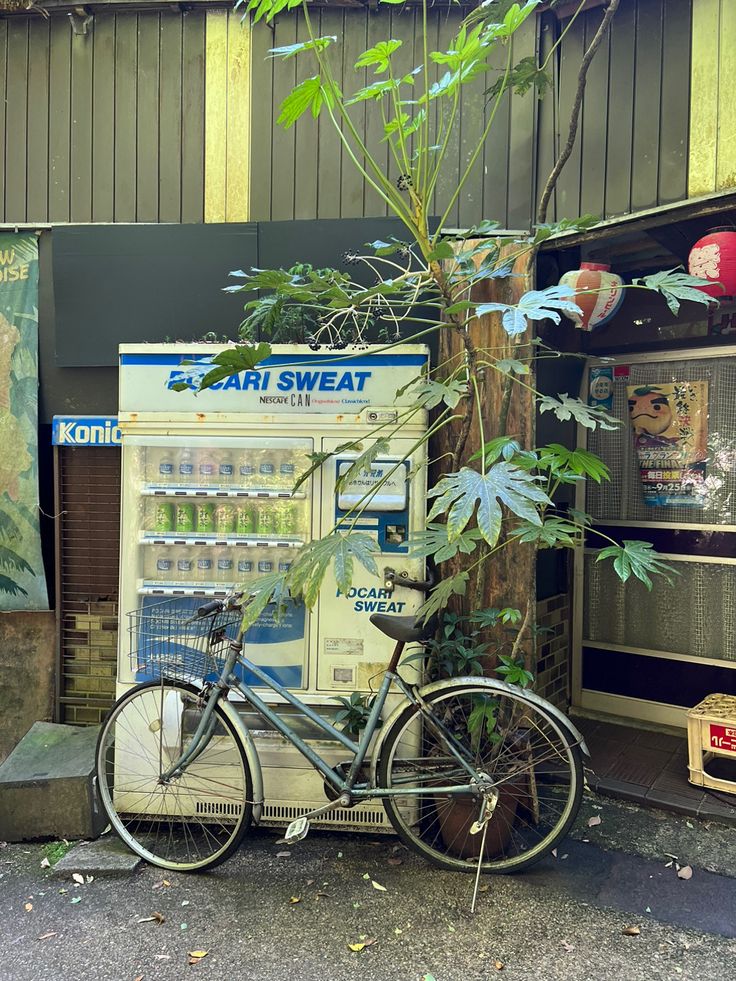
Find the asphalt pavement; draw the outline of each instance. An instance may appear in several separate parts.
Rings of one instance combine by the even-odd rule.
[[[728,981],[736,975],[736,835],[733,830],[604,800],[587,799],[574,833],[556,853],[525,875],[485,878],[476,915],[469,914],[473,878],[433,869],[389,837],[312,832],[301,844],[285,847],[272,832],[256,832],[233,859],[208,874],[167,874],[144,864],[131,873],[74,873],[74,851],[69,852],[64,872],[41,867],[45,852],[39,842],[0,848],[0,976],[1,981],[170,981],[187,978],[235,981],[352,981],[363,976],[374,981],[473,981],[497,977],[527,981],[598,981],[605,978],[645,981],[716,978]]]

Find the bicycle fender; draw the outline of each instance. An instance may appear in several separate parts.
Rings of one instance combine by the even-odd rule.
[[[490,693],[495,692],[511,694],[521,694],[531,702],[551,716],[569,733],[580,746],[585,756],[590,757],[589,751],[582,735],[572,722],[561,710],[533,692],[497,679],[472,676],[444,679],[426,685],[419,689],[419,695],[424,699],[438,690],[454,687],[463,687],[469,682],[487,687]],[[371,781],[376,785],[378,763],[384,742],[393,725],[407,707],[407,703],[403,701],[392,713],[380,729],[371,755]]]
[[[226,699],[222,699],[218,705],[232,723],[241,739],[245,752],[246,758],[250,768],[253,786],[253,806],[252,819],[257,826],[260,822],[264,799],[262,770],[257,750],[251,734],[234,705]]]

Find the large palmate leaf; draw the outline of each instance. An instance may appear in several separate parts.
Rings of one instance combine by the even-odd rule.
[[[553,411],[556,417],[561,421],[575,420],[579,424],[588,429],[593,430],[599,427],[604,430],[615,430],[622,423],[599,406],[588,406],[579,399],[571,397],[566,393],[555,396],[542,396],[536,401],[540,412]]]
[[[541,548],[570,547],[571,548],[581,544],[581,530],[573,523],[563,518],[555,517],[546,517],[541,525],[523,525],[511,530],[510,536],[524,543],[532,543]]]
[[[460,552],[464,554],[471,554],[476,548],[482,537],[479,528],[467,528],[453,540],[449,541],[447,526],[439,523],[429,522],[425,530],[417,532],[408,539],[411,557],[425,557],[432,556],[434,562],[438,564],[452,558]]]
[[[323,37],[311,39],[289,45],[282,46],[269,49],[269,55],[272,57],[279,57],[283,59],[287,59],[304,52],[318,52],[324,50],[331,44],[337,42],[337,36],[323,36]]]
[[[335,531],[324,538],[311,542],[302,549],[287,575],[287,581],[291,594],[296,598],[301,597],[310,609],[316,601],[321,585],[330,566],[334,564],[334,571],[339,591],[344,594],[348,592],[352,583],[355,559],[372,575],[379,576],[379,571],[375,559],[378,548],[377,540],[370,535],[359,532],[342,533]]]
[[[707,305],[714,302],[713,298],[696,287],[705,285],[712,286],[712,281],[687,274],[678,270],[683,267],[678,267],[673,269],[659,272],[632,280],[633,285],[641,285],[651,290],[657,291],[663,295],[671,312],[677,316],[680,306],[680,301],[684,300]]]
[[[428,492],[428,497],[436,497],[427,519],[431,520],[447,513],[448,540],[452,541],[460,535],[474,514],[477,505],[477,524],[484,539],[492,546],[497,542],[501,531],[502,515],[501,504],[505,504],[514,515],[534,524],[542,524],[538,508],[551,503],[546,493],[538,485],[539,478],[507,462],[498,462],[484,474],[466,467],[455,473],[443,476],[435,487]]]
[[[446,607],[453,595],[464,596],[469,578],[468,572],[463,571],[450,578],[443,579],[436,585],[427,599],[417,612],[417,618],[426,623],[432,617]]]
[[[303,0],[236,0],[235,9],[244,8],[246,15],[251,15],[255,23],[264,17],[268,23],[278,14],[284,10],[290,10],[301,6]]]
[[[368,49],[359,57],[354,66],[356,70],[363,67],[373,67],[375,74],[381,73],[388,70],[391,57],[401,46],[403,41],[395,39],[388,40],[379,42],[374,46]]]
[[[286,97],[281,104],[277,124],[288,129],[303,115],[309,110],[315,120],[319,115],[323,105],[334,106],[335,94],[340,98],[340,93],[334,93],[329,85],[324,85],[320,75],[315,75],[304,80],[295,87]]]
[[[270,356],[271,348],[269,344],[262,342],[256,345],[239,345],[222,350],[212,357],[211,362],[213,366],[202,378],[198,387],[199,391],[209,388],[214,384],[243,371],[252,370],[260,363]],[[185,381],[173,383],[171,388],[178,391],[190,389],[192,383]]]
[[[461,399],[468,394],[467,383],[457,379],[453,379],[443,382],[433,379],[425,378],[420,381],[415,389],[418,403],[428,409],[432,409],[442,404],[446,405],[451,409],[455,408]]]
[[[309,468],[302,473],[296,483],[291,489],[293,493],[318,469],[329,459],[344,452],[351,451],[358,451],[362,450],[362,442],[355,440],[347,442],[341,444],[333,450],[324,452],[322,451],[316,451],[306,455],[311,461]]]
[[[277,620],[281,618],[286,610],[290,598],[286,585],[286,573],[282,572],[259,577],[247,586],[247,593],[242,602],[242,630],[246,630],[255,623],[268,605],[274,605],[274,615]]]
[[[538,465],[540,469],[549,470],[554,476],[563,476],[569,473],[579,477],[588,477],[600,484],[602,480],[610,480],[610,472],[607,466],[598,456],[584,449],[570,449],[560,444],[553,443],[538,449]]]
[[[535,290],[526,292],[515,305],[497,302],[478,304],[475,311],[478,316],[494,312],[502,312],[502,325],[508,334],[513,337],[525,332],[529,325],[529,321],[536,321],[550,319],[557,323],[561,321],[560,313],[571,314],[581,314],[580,308],[573,302],[574,292],[571,287],[556,285],[540,291]]]
[[[672,576],[679,573],[676,569],[662,560],[658,553],[654,550],[651,543],[634,540],[624,540],[622,545],[611,545],[600,550],[596,558],[596,563],[612,557],[614,569],[622,582],[626,582],[632,574],[637,578],[642,581],[648,590],[652,589],[651,575],[662,575],[668,582],[672,582]]]
[[[377,458],[388,453],[390,444],[388,439],[382,437],[379,438],[358,456],[344,473],[339,476],[336,482],[336,490],[340,490],[352,480],[361,474],[370,471]]]

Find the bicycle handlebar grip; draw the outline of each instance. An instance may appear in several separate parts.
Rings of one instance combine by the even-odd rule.
[[[201,618],[205,617],[222,610],[223,606],[222,602],[219,600],[214,600],[198,608],[197,612],[197,616]]]

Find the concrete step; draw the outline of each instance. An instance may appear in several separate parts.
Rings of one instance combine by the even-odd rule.
[[[58,861],[53,868],[53,876],[66,879],[75,873],[97,877],[105,875],[118,875],[132,872],[140,865],[142,860],[111,832],[95,841],[79,843]]]
[[[99,729],[95,727],[82,728],[36,721],[0,767],[0,840],[14,842],[41,838],[96,839],[107,823],[96,796],[94,783],[96,742]]]

